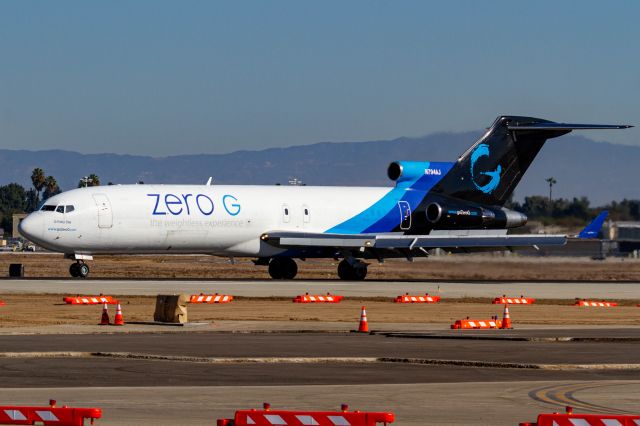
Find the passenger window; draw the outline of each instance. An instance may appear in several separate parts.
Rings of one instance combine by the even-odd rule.
[[[65,206],[61,205],[57,207],[56,212],[60,213],[64,213],[64,207]]]
[[[43,211],[54,211],[56,210],[56,206],[54,205],[43,205],[41,209]]]
[[[66,208],[66,213],[68,213],[74,211],[74,206],[72,205],[67,205]]]

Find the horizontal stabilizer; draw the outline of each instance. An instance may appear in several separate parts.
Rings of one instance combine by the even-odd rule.
[[[516,123],[507,125],[508,130],[548,130],[552,131],[561,130],[583,130],[612,129],[625,129],[635,127],[631,125],[613,125],[591,124],[574,124],[564,123],[543,122],[539,123],[535,123],[519,125]]]

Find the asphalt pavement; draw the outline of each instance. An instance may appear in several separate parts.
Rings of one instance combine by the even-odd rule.
[[[640,341],[620,342],[595,342],[583,341],[573,342],[521,341],[399,338],[357,333],[348,334],[300,333],[236,334],[208,332],[145,334],[38,335],[0,336],[0,353],[31,352],[119,352],[190,357],[278,357],[282,358],[309,357],[375,357],[414,358],[497,362],[555,364],[569,364],[640,363]],[[598,335],[615,335],[619,330],[608,330],[597,330]]]
[[[532,329],[478,331],[472,333],[432,330],[391,334],[314,333],[236,333],[213,331],[161,333],[131,333],[94,330],[89,334],[37,334],[0,336],[0,403],[45,404],[50,397],[71,406],[97,406],[104,410],[104,419],[96,424],[188,425],[213,424],[217,418],[232,417],[235,409],[258,407],[267,400],[277,408],[331,410],[346,402],[354,409],[395,412],[397,425],[510,425],[534,420],[539,412],[561,411],[565,404],[584,412],[637,412],[640,389],[640,329],[636,327],[552,327]],[[288,296],[303,292],[333,292],[347,296],[392,297],[405,292],[429,292],[449,297],[491,297],[504,293],[542,298],[573,298],[575,294],[604,298],[638,298],[640,283],[471,283],[298,281],[186,281],[90,280],[0,280],[0,293],[107,293],[128,295],[212,291],[243,296]],[[540,364],[567,367],[559,369],[485,367],[482,363]],[[471,365],[434,365],[398,362],[402,359],[460,361]],[[604,365],[614,364],[621,368],[605,369]],[[99,352],[113,353],[107,357],[95,355]],[[383,362],[382,358],[394,358],[395,362]],[[87,354],[70,358],[73,352]],[[217,362],[232,357],[234,362]],[[231,331],[240,324],[228,325]]]
[[[72,387],[18,388],[3,386],[0,390],[0,400],[7,404],[46,404],[50,398],[57,399],[58,403],[78,407],[101,407],[104,417],[95,425],[213,425],[217,419],[232,418],[236,409],[261,408],[264,401],[270,402],[273,409],[338,411],[341,403],[348,403],[351,410],[390,411],[395,413],[395,426],[455,425],[480,426],[510,426],[523,422],[534,422],[540,412],[564,411],[564,406],[572,404],[577,412],[637,413],[640,380],[624,380],[579,381],[569,380],[530,381],[524,379],[515,381],[444,383],[420,383],[353,385],[187,386],[176,384],[165,385],[166,380],[162,380],[152,386],[126,386],[104,387],[98,380],[90,387]]]

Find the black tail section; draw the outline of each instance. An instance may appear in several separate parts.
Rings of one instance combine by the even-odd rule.
[[[547,139],[558,137],[578,129],[615,129],[633,127],[624,125],[598,125],[557,123],[537,118],[516,116],[499,116],[480,139],[459,158],[454,166],[449,172],[433,189],[433,193],[486,205],[502,206],[508,199]]]

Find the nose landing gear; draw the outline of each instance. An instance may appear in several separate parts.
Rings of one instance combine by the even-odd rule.
[[[87,264],[81,261],[76,262],[70,265],[69,272],[72,277],[86,278],[89,274],[90,270]]]

